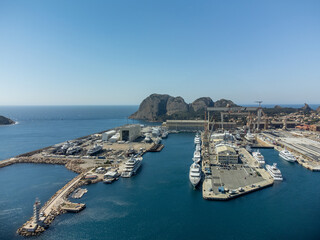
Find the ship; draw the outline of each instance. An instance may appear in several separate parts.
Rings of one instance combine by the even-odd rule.
[[[199,163],[201,160],[201,155],[200,151],[195,151],[193,156],[193,160],[195,163]]]
[[[255,135],[250,132],[250,129],[246,135],[245,134],[245,139],[250,142],[253,142],[255,139]]]
[[[260,152],[258,149],[256,152],[252,152],[252,156],[255,158],[259,165],[259,167],[263,167],[265,163],[264,157]]]
[[[275,180],[280,181],[284,180],[283,179],[281,172],[277,167],[277,164],[275,163],[274,162],[272,166],[267,164],[266,167],[267,170],[274,179]]]
[[[71,155],[81,151],[81,147],[79,146],[73,146],[75,147],[71,147],[67,149],[66,153],[67,155]]]
[[[202,152],[201,151],[201,145],[200,144],[196,144],[196,151]]]
[[[295,162],[296,160],[296,159],[292,153],[285,149],[285,150],[280,151],[279,154],[280,157],[289,162]]]
[[[103,182],[107,184],[109,184],[116,180],[120,175],[116,170],[114,171],[108,171],[105,175],[104,173],[104,178]]]
[[[128,178],[136,174],[141,165],[142,161],[142,157],[138,157],[136,158],[132,157],[125,163],[125,167],[124,170],[121,175],[121,177]]]
[[[199,183],[201,179],[201,172],[200,165],[196,163],[193,163],[190,167],[189,175],[189,179],[191,183],[194,186],[192,187],[196,187]]]
[[[201,143],[201,139],[198,133],[197,133],[194,139],[194,143],[196,144],[200,144]]]
[[[95,146],[87,151],[87,155],[93,155],[101,151],[102,150],[102,146],[100,145],[96,145],[98,144],[94,145]]]
[[[161,136],[164,140],[165,137],[166,139],[168,135],[168,132],[166,131],[164,131]]]

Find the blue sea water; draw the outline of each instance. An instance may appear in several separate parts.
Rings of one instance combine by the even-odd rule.
[[[77,214],[66,214],[59,216],[45,233],[34,239],[201,239],[319,239],[320,233],[320,174],[310,171],[297,164],[287,163],[280,158],[275,150],[261,149],[267,163],[277,162],[285,178],[283,182],[277,183],[270,187],[227,202],[203,201],[200,190],[194,191],[187,178],[193,150],[193,134],[184,133],[182,134],[172,134],[164,141],[165,147],[160,153],[148,153],[144,155],[143,165],[138,175],[129,179],[122,179],[110,185],[99,183],[88,186],[88,191],[80,201],[86,203],[87,209]],[[44,109],[29,117],[16,118],[21,124],[0,128],[1,151],[10,157],[16,155],[15,148],[9,145],[14,143],[14,137],[21,139],[19,143],[24,145],[18,151],[28,151],[76,137],[96,132],[126,123],[126,116],[137,109],[133,107],[99,107],[95,117],[94,110],[85,109],[90,107],[75,107],[78,117],[73,115],[71,109],[67,111],[58,107],[50,112],[53,119],[42,115]],[[43,203],[76,174],[61,166],[25,164],[19,164],[0,169],[0,239],[21,239],[14,231],[31,216],[33,200],[38,196]],[[39,124],[42,128],[43,134],[37,129]],[[90,119],[86,116],[87,111],[91,112]],[[8,143],[4,140],[11,137],[12,141]],[[63,131],[64,126],[73,129]],[[106,112],[101,117],[101,109]],[[21,129],[16,131],[15,128],[20,125]],[[25,129],[29,129],[29,134],[25,134]],[[61,110],[69,113],[61,114]],[[60,114],[65,116],[59,120]],[[46,140],[38,141],[38,137]],[[31,132],[38,132],[34,136]],[[7,153],[6,148],[12,152]]]

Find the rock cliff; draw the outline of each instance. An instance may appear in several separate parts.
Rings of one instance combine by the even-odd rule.
[[[129,118],[134,119],[146,120],[151,121],[164,121],[168,119],[192,119],[203,118],[204,112],[207,107],[211,107],[216,106],[210,97],[202,97],[196,100],[190,104],[187,104],[182,97],[173,97],[169,95],[165,94],[153,94],[143,100],[139,107],[138,111],[131,115]],[[218,106],[226,107],[228,103],[231,106],[238,106],[229,100],[222,99],[218,101]]]
[[[226,106],[235,107],[239,106],[234,103],[233,102],[233,101],[225,99],[221,99],[219,100],[214,103],[214,107],[228,107]]]
[[[188,104],[187,105],[182,97],[172,97],[170,96],[167,102],[166,109],[166,114],[169,115],[170,115],[181,112],[188,112],[189,109]]]
[[[3,116],[0,116],[0,125],[8,125],[16,123],[12,120]]]
[[[213,107],[214,105],[214,103],[210,97],[201,97],[203,98],[199,98],[192,103],[191,105],[193,110],[196,112],[203,110],[204,110],[208,107]]]

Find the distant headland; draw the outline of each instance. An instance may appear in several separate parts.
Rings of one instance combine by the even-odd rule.
[[[6,125],[15,124],[15,121],[12,120],[3,116],[0,116],[0,125]]]
[[[144,99],[140,105],[138,111],[132,114],[129,118],[134,119],[144,120],[151,121],[162,121],[180,119],[178,120],[197,119],[203,119],[207,107],[234,107],[239,106],[231,100],[223,99],[218,100],[215,102],[209,97],[202,97],[197,99],[190,104],[186,103],[184,99],[180,96],[176,97],[171,96],[167,94],[152,94]],[[282,112],[287,114],[298,111],[309,112],[313,111],[308,104],[304,104],[303,108],[295,108],[281,107],[277,105],[273,108],[268,108],[263,110],[269,115],[273,115]],[[320,113],[320,107],[315,111]]]

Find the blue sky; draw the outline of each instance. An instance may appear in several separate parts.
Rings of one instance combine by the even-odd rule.
[[[202,96],[209,96],[214,100],[226,98],[241,104],[250,104],[257,100],[262,100],[266,103],[319,103],[320,75],[320,1],[272,1],[221,1],[170,0],[153,1],[111,0],[97,1],[81,0],[41,1],[31,0],[27,1],[1,0],[0,8],[0,105],[91,105],[138,104],[147,96],[153,93],[165,93],[175,96],[182,96],[188,103]]]

